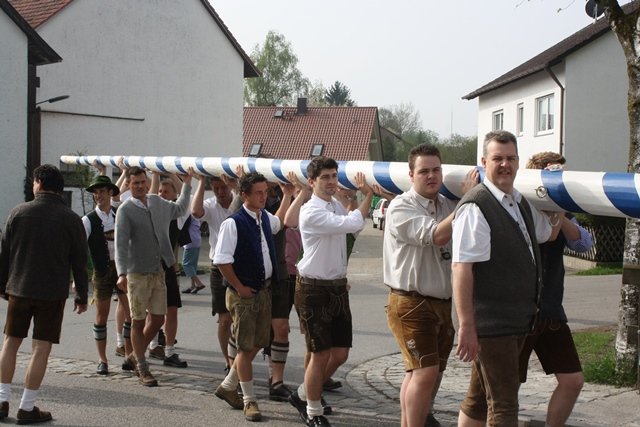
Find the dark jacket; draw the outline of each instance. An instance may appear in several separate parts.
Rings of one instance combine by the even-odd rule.
[[[63,300],[68,298],[71,270],[75,281],[76,291],[76,304],[87,304],[88,275],[87,270],[87,246],[84,228],[80,217],[65,205],[61,196],[53,193],[37,193],[33,201],[21,204],[12,210],[7,221],[0,245],[0,293],[21,297],[43,300]]]

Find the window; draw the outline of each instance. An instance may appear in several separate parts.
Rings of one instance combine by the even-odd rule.
[[[323,144],[314,144],[311,153],[311,157],[316,157],[322,155],[323,150],[324,146]]]
[[[262,144],[260,143],[253,143],[251,146],[250,152],[249,153],[249,157],[258,157],[260,153],[262,146]]]
[[[500,111],[493,112],[493,117],[492,124],[493,122],[492,129],[493,130],[499,130],[503,129],[503,110],[498,110]]]
[[[521,103],[517,105],[517,120],[516,127],[517,135],[519,136],[523,135],[524,115],[524,107],[523,103]]]
[[[536,99],[536,133],[548,133],[554,129],[554,95],[552,94]]]

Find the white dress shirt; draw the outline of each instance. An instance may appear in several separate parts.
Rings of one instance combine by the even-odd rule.
[[[233,213],[230,209],[225,208],[218,202],[216,197],[212,197],[204,200],[203,204],[204,214],[199,220],[208,223],[210,248],[209,257],[212,261],[214,260],[215,250],[217,243],[221,224]]]
[[[453,224],[452,247],[453,251],[452,262],[460,262],[471,263],[489,261],[491,251],[491,230],[480,208],[474,203],[468,203],[458,208]],[[503,192],[486,178],[483,182],[492,194],[518,224],[529,247],[530,252],[533,258],[533,250],[526,226],[517,205],[522,199],[522,194],[513,188],[513,194],[509,195]],[[530,205],[537,242],[542,244],[548,240],[552,232],[552,228],[548,217]]]
[[[227,218],[221,223],[213,260],[214,264],[233,264],[234,260],[234,255],[237,244],[237,229],[235,221],[231,218]],[[254,212],[249,210],[243,205],[242,207],[256,222],[259,225],[261,237],[262,252],[265,274],[265,279],[271,278],[273,272],[273,268],[269,252],[269,248],[261,225],[257,216]],[[272,234],[277,234],[281,228],[281,224],[279,218],[265,211],[269,218],[270,226]]]
[[[299,274],[304,277],[323,280],[333,280],[346,278],[347,272],[347,263],[346,234],[360,232],[364,227],[365,221],[361,213],[358,209],[348,212],[341,203],[334,198],[329,203],[313,194],[310,200],[301,207],[299,218],[299,229],[301,234],[303,249],[303,256],[297,265]]]

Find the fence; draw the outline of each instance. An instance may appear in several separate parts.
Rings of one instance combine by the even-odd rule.
[[[623,258],[623,253],[625,234],[625,225],[596,225],[594,226],[583,226],[592,234],[594,243],[592,248],[586,252],[576,252],[565,247],[564,254],[574,257],[590,261],[601,263],[606,263],[621,262]]]

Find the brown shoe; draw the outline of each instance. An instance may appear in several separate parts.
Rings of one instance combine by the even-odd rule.
[[[260,421],[261,419],[261,413],[256,402],[252,401],[247,403],[244,407],[244,415],[246,420],[249,421]]]
[[[118,346],[120,347],[116,347],[115,352],[116,356],[125,357],[125,347],[123,346]]]
[[[143,386],[150,387],[154,387],[158,386],[158,382],[157,381],[153,376],[148,369],[143,369],[145,370],[138,370],[139,381]]]
[[[0,403],[0,420],[5,418],[8,416],[9,410],[9,402],[5,401]]]
[[[165,354],[164,349],[160,346],[158,346],[154,348],[149,350],[149,356],[152,358],[160,360],[164,360],[165,358]]]
[[[45,411],[41,411],[38,407],[34,406],[34,408],[30,411],[26,411],[22,409],[19,409],[17,415],[17,424],[23,425],[24,424],[30,424],[44,422],[52,420],[51,412]]]
[[[133,353],[128,356],[125,359],[124,363],[122,364],[122,368],[123,370],[132,371],[137,375],[138,375],[137,365],[137,361],[134,354]]]
[[[232,408],[237,409],[243,409],[244,407],[243,399],[239,396],[236,390],[228,390],[219,385],[215,392],[215,396],[223,400],[229,404]]]

